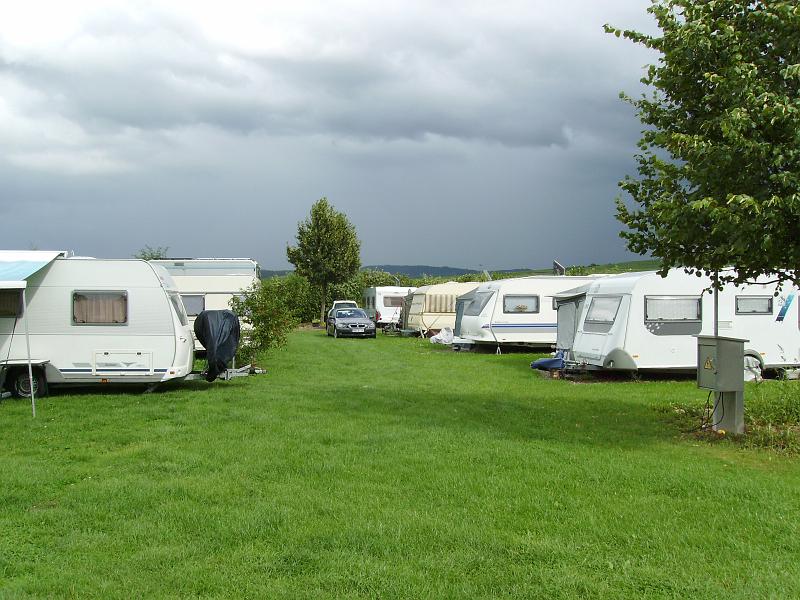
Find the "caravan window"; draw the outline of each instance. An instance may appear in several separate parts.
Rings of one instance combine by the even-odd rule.
[[[475,316],[480,315],[482,311],[494,294],[493,290],[492,291],[476,292],[475,296],[465,308],[464,311],[464,315],[469,316]]]
[[[187,315],[190,316],[196,316],[205,309],[205,295],[199,295],[181,294],[180,296]]]
[[[75,291],[73,295],[72,320],[73,325],[123,325],[128,323],[128,299],[126,291]]]
[[[22,290],[20,289],[2,289],[0,292],[0,317],[20,317],[23,313]]]
[[[593,297],[587,311],[583,327],[585,331],[592,333],[606,333],[610,332],[615,320],[622,300],[622,296]]]
[[[535,295],[506,295],[503,299],[503,313],[539,313],[539,296]]]
[[[683,297],[651,296],[645,298],[645,322],[651,322],[656,321],[660,322],[669,321],[701,321],[701,297]]]
[[[773,298],[770,296],[737,296],[735,300],[736,304],[736,314],[747,315],[765,314],[769,315],[773,314]]]
[[[612,297],[593,297],[584,322],[591,323],[606,323],[610,324],[614,322],[622,299],[619,295]]]
[[[455,295],[451,294],[425,294],[425,312],[436,313],[455,313]]]
[[[174,293],[169,293],[169,297],[180,323],[184,326],[188,325],[188,320],[184,305],[179,294],[172,292]]]
[[[383,303],[384,307],[389,307],[393,308],[402,307],[404,298],[403,296],[383,296]]]

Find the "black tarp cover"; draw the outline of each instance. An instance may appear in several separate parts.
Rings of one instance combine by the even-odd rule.
[[[231,310],[207,310],[199,313],[194,324],[194,332],[201,344],[205,347],[208,366],[205,379],[210,382],[215,380],[227,367],[234,357],[238,347],[240,335],[240,324],[237,316]]]

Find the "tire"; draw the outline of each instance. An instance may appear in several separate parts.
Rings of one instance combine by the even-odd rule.
[[[28,398],[31,396],[29,374],[27,369],[18,369],[11,374],[8,386],[14,397],[21,398]],[[33,369],[33,384],[36,397],[47,396],[47,390],[46,381],[42,373],[39,369]]]

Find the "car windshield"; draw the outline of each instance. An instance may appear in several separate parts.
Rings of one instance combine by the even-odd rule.
[[[360,309],[345,309],[341,310],[337,310],[336,317],[339,318],[367,318],[367,317],[364,311]]]

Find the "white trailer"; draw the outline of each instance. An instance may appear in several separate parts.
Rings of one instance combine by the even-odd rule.
[[[640,272],[602,278],[590,283],[587,288],[559,300],[566,312],[559,316],[559,325],[569,329],[570,312],[580,311],[577,319],[573,319],[574,335],[571,340],[559,330],[559,344],[566,353],[567,366],[588,369],[676,371],[697,369],[697,335],[714,335],[714,295],[707,290],[713,284],[710,278],[687,274],[683,269],[672,269],[664,279],[655,272]],[[800,319],[796,286],[784,285],[781,290],[765,279],[737,287],[728,283],[719,294],[719,335],[745,339],[745,369],[754,370],[793,368],[800,366]]]
[[[157,383],[184,378],[191,372],[194,357],[190,326],[179,295],[170,277],[162,268],[140,260],[104,260],[81,257],[69,258],[62,252],[30,252],[0,251],[0,374],[4,387],[16,395],[42,394],[48,385],[102,383]],[[29,380],[28,363],[34,376]]]
[[[415,287],[393,286],[378,286],[366,288],[363,292],[364,308],[367,315],[381,327],[386,327],[392,324],[398,325],[405,297],[416,289]]]
[[[531,276],[486,282],[475,289],[460,318],[458,335],[462,338],[481,344],[502,345],[551,346],[556,342],[557,322],[553,297],[563,290],[593,281],[600,276]]]
[[[436,333],[446,327],[455,329],[456,309],[456,298],[481,285],[477,282],[469,282],[463,283],[450,281],[445,283],[419,287],[406,297],[404,303],[403,328],[418,331],[422,336],[431,333]]]
[[[233,297],[242,294],[260,279],[259,265],[255,260],[247,258],[182,258],[153,260],[149,262],[162,266],[172,277],[179,291],[192,327],[197,315],[204,310],[217,310],[230,309],[230,302]],[[194,341],[196,350],[201,351],[205,350],[195,336]]]

